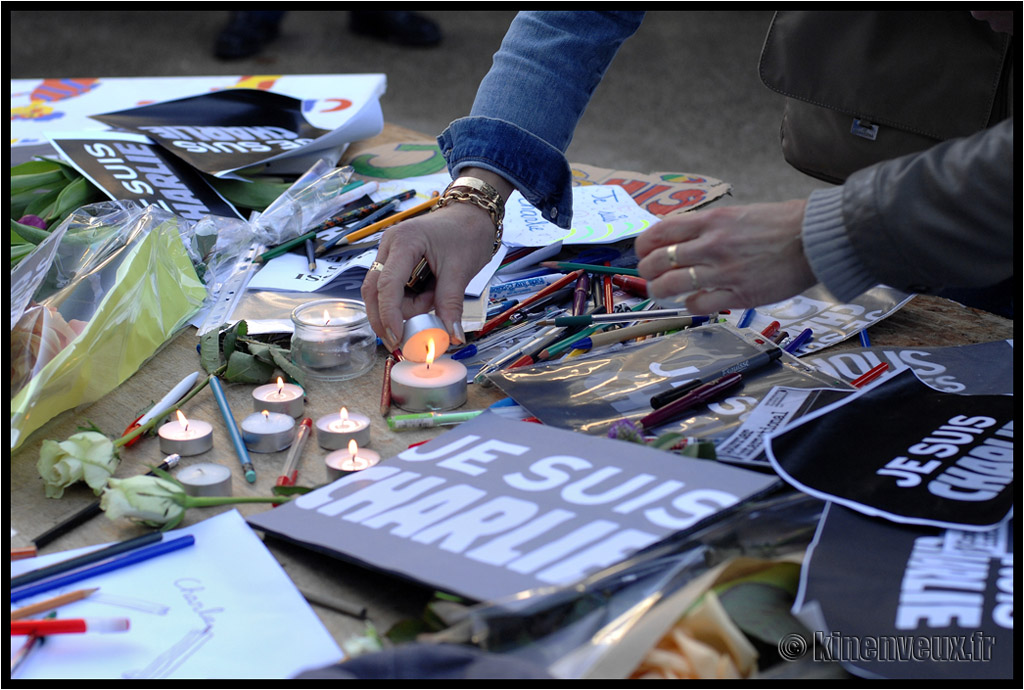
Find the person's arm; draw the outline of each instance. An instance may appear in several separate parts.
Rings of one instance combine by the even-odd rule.
[[[839,299],[848,300],[879,282],[909,292],[936,293],[945,288],[977,288],[996,284],[1014,275],[1014,225],[1013,118],[968,137],[947,141],[923,152],[883,162],[852,174],[840,189],[813,194],[803,229],[805,251],[817,278]]]
[[[1013,275],[1014,256],[1013,120],[1008,120],[975,135],[938,144],[926,151],[879,163],[852,174],[842,186],[813,192],[809,199],[693,211],[665,219],[644,232],[635,243],[641,275],[649,280],[648,290],[655,298],[686,294],[686,306],[697,314],[729,308],[747,308],[782,301],[820,282],[841,301],[848,301],[880,282],[905,291],[933,293],[947,287],[979,287],[997,284]]]
[[[479,89],[470,115],[452,123],[437,139],[453,178],[469,175],[490,183],[505,200],[517,188],[548,220],[568,228],[572,210],[571,171],[563,154],[586,104],[620,44],[639,27],[643,12],[522,12],[515,18]],[[464,291],[470,280],[490,259],[495,229],[487,212],[468,203],[454,203],[429,214],[393,226],[383,236],[377,260],[384,268],[368,272],[362,290],[371,324],[390,350],[397,346],[405,318],[434,309],[456,343],[465,340],[460,326]],[[419,295],[411,295],[404,287],[413,268],[425,256],[436,279],[433,286]]]

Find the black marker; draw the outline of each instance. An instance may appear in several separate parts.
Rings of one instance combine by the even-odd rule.
[[[762,351],[745,360],[736,363],[715,372],[700,377],[680,386],[653,396],[650,401],[651,407],[657,409],[682,397],[699,386],[735,372],[746,374],[761,368],[780,358],[784,350],[776,347],[769,350]]]

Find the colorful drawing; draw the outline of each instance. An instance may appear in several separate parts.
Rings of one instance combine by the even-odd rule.
[[[70,99],[81,95],[99,86],[100,79],[45,79],[28,94],[29,104],[25,106],[11,106],[11,120],[51,120],[63,117],[64,113],[54,109],[49,103]]]

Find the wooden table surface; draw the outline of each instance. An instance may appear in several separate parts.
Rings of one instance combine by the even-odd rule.
[[[110,436],[115,436],[148,405],[190,372],[201,370],[195,328],[189,327],[172,340],[131,378],[101,400],[61,414],[33,434],[10,457],[9,513],[12,529],[12,547],[28,545],[33,538],[96,499],[84,483],[69,488],[61,500],[47,499],[35,465],[43,439],[63,440],[91,421]],[[292,545],[267,539],[266,544],[301,591],[320,597],[339,598],[367,607],[370,620],[381,633],[400,620],[419,616],[431,596],[431,591]],[[984,342],[1013,337],[1013,322],[939,298],[918,296],[903,309],[871,329],[872,345],[936,347]],[[437,436],[443,429],[391,432],[379,412],[384,356],[382,349],[373,370],[358,379],[341,383],[308,382],[306,416],[317,418],[336,411],[343,405],[372,419],[372,447],[384,458],[392,457],[412,444]],[[187,404],[188,416],[214,423],[214,449],[207,454],[182,459],[181,467],[191,462],[218,462],[232,468],[234,494],[269,496],[287,453],[252,454],[258,478],[255,484],[246,483],[211,392],[206,388]],[[43,548],[45,553],[125,539],[147,530],[126,520],[112,521],[102,514]],[[138,475],[164,459],[156,438],[148,438],[122,451],[117,477]],[[339,644],[365,632],[365,622],[319,605],[313,607]],[[326,454],[312,438],[305,451],[299,482],[310,487],[328,480],[322,459]],[[389,125],[381,136],[351,148],[348,158],[381,143],[424,140],[423,135]],[[251,385],[225,384],[225,392],[238,419],[252,412]],[[503,396],[497,389],[471,385],[466,409],[480,409]],[[182,526],[192,525],[230,507],[190,510]],[[272,508],[262,503],[235,506],[243,516]],[[839,348],[859,347],[855,339],[832,347]]]

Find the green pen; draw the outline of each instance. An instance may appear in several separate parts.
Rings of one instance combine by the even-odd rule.
[[[421,428],[431,428],[441,426],[453,425],[469,421],[487,410],[474,410],[476,411],[456,412],[445,413],[441,412],[432,412],[387,416],[386,421],[391,430],[399,430]]]

